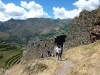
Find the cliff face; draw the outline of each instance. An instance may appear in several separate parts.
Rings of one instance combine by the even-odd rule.
[[[65,48],[69,49],[69,48],[78,46],[90,43],[90,36],[91,32],[94,28],[96,22],[100,27],[100,23],[99,25],[100,21],[100,6],[98,9],[91,11],[90,12],[86,10],[82,11],[79,16],[74,19],[71,24],[67,33],[67,36],[65,44]]]

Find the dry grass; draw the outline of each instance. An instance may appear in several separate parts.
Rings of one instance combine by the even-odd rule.
[[[5,75],[53,75],[59,66],[59,61],[56,60],[51,58],[47,58],[45,59],[34,60],[29,62],[28,62],[25,64],[20,64],[12,67],[10,70],[6,71]],[[32,68],[32,64],[33,65],[37,64],[36,63],[40,64],[41,66],[41,64],[45,66],[40,67],[43,69],[41,71],[38,69],[34,71],[34,69],[30,69],[29,69],[26,67],[30,66],[28,65],[31,65],[31,67]],[[26,69],[27,68],[27,70],[25,72],[25,67]],[[44,67],[46,68],[43,68]],[[31,70],[32,70],[32,71],[31,72]],[[30,73],[29,74],[29,72],[30,72]],[[36,74],[36,72],[37,72],[37,73]]]
[[[75,64],[74,69],[73,67],[72,71],[70,71],[68,75],[100,75],[100,41],[98,41],[92,44],[82,46],[74,48],[68,50],[63,52],[63,57],[61,58],[66,59],[73,61]],[[60,65],[60,61],[58,61],[52,58],[47,58],[45,59],[33,60],[29,62],[28,62],[25,64],[20,64],[12,67],[10,70],[6,71],[5,75],[28,75],[27,72],[24,72],[25,68],[31,64],[32,65],[36,64],[34,63],[39,63],[47,67],[42,68],[42,70],[40,71],[39,72],[37,70],[34,72],[38,72],[39,73],[35,73],[33,72],[29,75],[54,75],[57,70],[59,69]],[[28,72],[31,70],[27,70]]]
[[[63,56],[65,59],[69,59],[75,62],[76,64],[76,65],[73,70],[68,74],[71,75],[100,75],[100,41],[98,41],[92,44],[82,46],[71,49],[64,52]]]

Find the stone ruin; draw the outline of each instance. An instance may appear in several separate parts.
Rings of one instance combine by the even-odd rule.
[[[29,42],[28,46],[26,51],[23,52],[22,62],[25,62],[33,59],[37,59],[42,58],[49,57],[53,55],[54,55],[54,47],[57,45],[61,45],[62,48],[63,46],[64,41],[65,42],[66,35],[59,35],[61,36],[57,36],[56,38],[47,39],[38,41],[33,41]]]

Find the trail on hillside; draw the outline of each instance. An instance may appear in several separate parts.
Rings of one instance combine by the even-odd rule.
[[[24,72],[23,71],[28,65],[29,67],[29,63],[30,65],[31,63],[31,68],[35,68],[33,67],[32,66],[33,65],[35,65],[33,64],[37,62],[40,63],[38,62],[42,63],[46,63],[44,64],[48,66],[49,67],[42,72],[38,72],[37,74],[34,74],[34,72],[31,74],[29,75],[68,75],[69,71],[71,71],[73,69],[74,65],[75,64],[71,61],[69,60],[65,60],[59,61],[54,59],[56,58],[48,58],[46,59],[38,60],[29,62],[26,64],[21,65],[23,64],[19,64],[15,66],[14,66],[8,70],[6,72],[4,75],[26,75],[28,74],[26,73],[31,71],[29,70],[31,69],[27,69],[26,71],[28,72]],[[23,74],[21,73],[23,72]]]
[[[72,61],[66,60],[68,61],[64,60],[66,61],[60,61],[61,65],[54,75],[67,75],[70,70],[71,72],[72,68],[73,70],[74,64]]]

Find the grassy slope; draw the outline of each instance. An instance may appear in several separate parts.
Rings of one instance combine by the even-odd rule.
[[[55,59],[47,58],[47,59],[32,60],[33,61],[27,62],[26,64],[19,64],[12,67],[13,67],[6,71],[5,75],[9,74],[9,75],[20,75],[21,74],[21,75],[29,75],[29,73],[31,73],[30,75],[53,75],[56,71],[58,69],[59,66],[59,62],[56,60]],[[37,66],[35,67],[35,69],[34,69],[34,65],[36,65],[37,63],[40,65],[42,64],[42,65],[44,64],[47,65],[47,68],[45,69],[42,72],[40,72],[41,68],[43,69],[44,67],[37,67]],[[37,73],[36,74],[34,74],[34,71],[37,71]],[[32,67],[28,69],[29,65]],[[28,73],[28,74],[27,74]]]
[[[21,53],[21,50],[17,47],[11,44],[10,44],[6,43],[8,44],[0,44],[0,53],[3,57],[4,58],[0,59],[0,68],[3,67],[7,66],[6,65],[6,63],[9,59],[18,54]],[[4,46],[4,47],[3,48],[3,46]],[[15,47],[15,48],[14,49],[14,47]],[[12,48],[13,48],[13,49],[12,50]]]
[[[90,44],[86,45],[73,48],[69,49],[70,50],[65,50],[63,53],[63,54],[62,58],[64,59],[73,61],[75,64],[75,65],[72,71],[68,73],[70,74],[67,75],[100,75],[100,71],[99,73],[100,69],[100,41],[97,41],[97,42]],[[25,64],[19,64],[15,66],[14,66],[7,71],[5,75],[7,74],[14,75],[19,75],[23,72],[23,73],[22,75],[26,75],[27,72],[29,72],[29,71],[30,70],[26,69],[27,71],[24,72],[22,71],[26,70],[24,69],[29,66],[30,64],[31,66],[35,64],[36,63],[40,63],[44,64],[48,66],[47,69],[46,69],[42,72],[37,73],[39,74],[33,74],[36,75],[48,75],[46,74],[50,75],[54,75],[57,70],[58,68],[59,70],[60,62],[64,62],[62,61],[58,61],[54,59],[50,58],[51,59],[47,58],[45,59],[33,60],[29,62],[28,62]],[[30,67],[32,68],[34,67]]]
[[[100,75],[100,71],[99,73],[100,69],[100,41],[98,41],[92,44],[82,46],[70,49],[69,50],[64,52],[63,56],[65,59],[69,59],[75,62],[76,64],[74,68],[69,74],[70,75]]]

